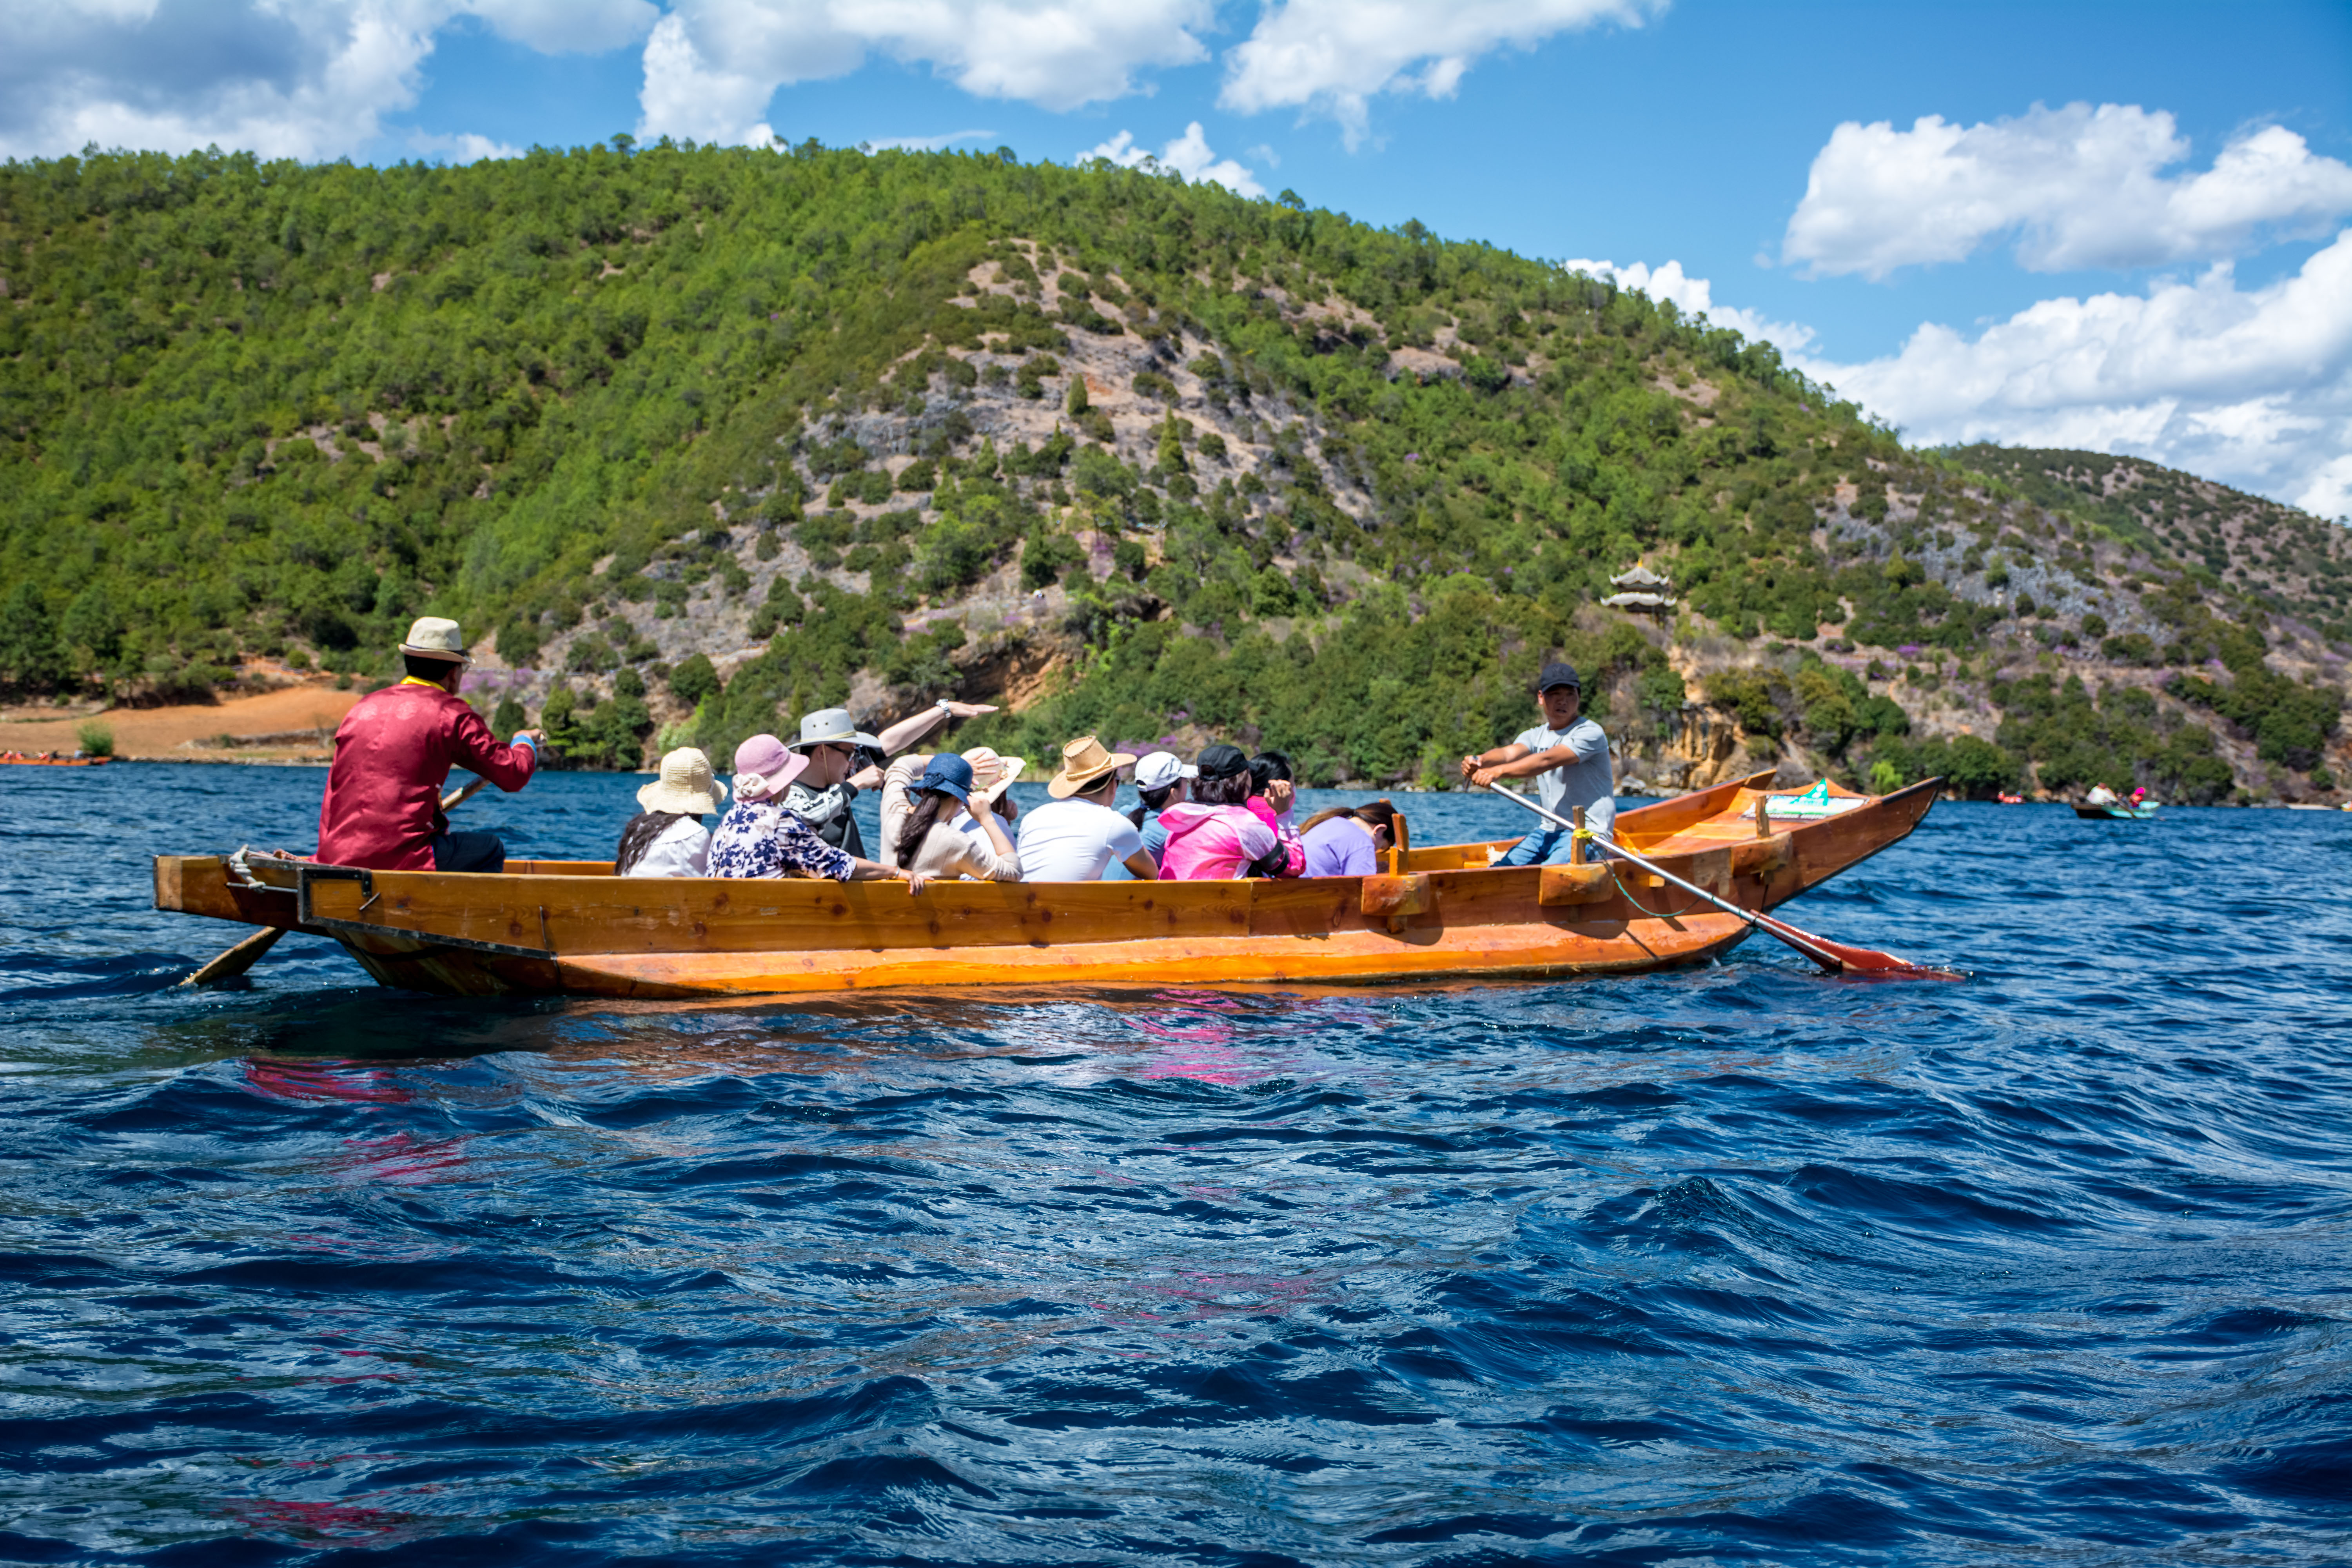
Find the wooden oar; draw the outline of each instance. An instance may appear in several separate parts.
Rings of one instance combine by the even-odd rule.
[[[1608,851],[1787,943],[1831,973],[1894,977],[1952,980],[1965,978],[1958,972],[1935,966],[1917,964],[1886,952],[1838,942],[1801,930],[1772,917],[1738,906],[1676,876],[1649,859],[1612,843]],[[1496,782],[1487,786],[1557,826],[1573,832],[1580,830],[1528,797],[1514,793]]]
[[[288,928],[271,926],[235,944],[175,984],[180,987],[215,984],[241,976],[285,934]],[[487,785],[488,779],[478,775],[469,784],[441,797],[440,808],[446,816]]]

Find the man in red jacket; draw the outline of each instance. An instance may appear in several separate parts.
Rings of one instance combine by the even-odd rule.
[[[458,623],[439,616],[416,619],[400,649],[406,662],[406,679],[364,698],[351,709],[339,728],[320,816],[318,859],[324,863],[382,869],[500,872],[505,861],[505,846],[496,834],[483,831],[450,833],[438,802],[452,767],[462,765],[511,794],[522,788],[535,772],[541,732],[525,729],[502,747],[479,715],[455,692],[468,661]]]

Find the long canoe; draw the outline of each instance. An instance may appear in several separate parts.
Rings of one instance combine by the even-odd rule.
[[[656,998],[821,993],[892,987],[1140,984],[1360,983],[1640,973],[1709,960],[1733,949],[1751,928],[1622,863],[1498,868],[1487,861],[1507,841],[1408,848],[1377,876],[1303,879],[1070,883],[934,882],[918,895],[899,882],[616,879],[608,861],[510,860],[501,874],[363,870],[262,854],[156,857],[156,908],[333,937],[381,984],[448,994],[547,994]],[[1767,773],[1622,813],[1619,838],[1671,871],[1744,908],[1769,910],[1908,835],[1931,807],[1942,783],[1934,779],[1811,821],[1775,821]]]
[[[2127,805],[2100,805],[2075,804],[2074,809],[2078,818],[2095,820],[2151,820],[2156,815],[2158,807],[2153,805],[2136,807]]]
[[[95,767],[106,765],[113,760],[110,757],[71,758],[50,758],[18,756],[0,757],[0,765],[61,767]]]

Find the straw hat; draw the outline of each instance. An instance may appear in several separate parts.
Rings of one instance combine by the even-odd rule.
[[[1024,770],[1026,762],[1018,756],[1006,757],[983,745],[964,751],[961,755],[971,766],[974,777],[973,793],[988,804],[993,804]]]
[[[770,799],[780,795],[810,765],[807,755],[789,751],[777,736],[761,732],[748,739],[738,747],[734,758],[735,789],[739,801]]]
[[[719,811],[726,799],[728,786],[716,779],[709,757],[699,749],[683,748],[667,752],[660,761],[657,779],[641,787],[636,795],[643,811],[700,815]]]
[[[1089,735],[1066,743],[1063,749],[1061,770],[1048,782],[1048,794],[1057,799],[1065,799],[1097,784],[1103,777],[1136,762],[1132,754],[1108,752],[1095,736]]]
[[[463,663],[469,662],[459,623],[445,617],[425,616],[414,620],[405,641],[398,648],[404,655],[435,658]]]

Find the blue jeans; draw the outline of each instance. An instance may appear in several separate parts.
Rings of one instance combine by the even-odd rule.
[[[434,837],[431,842],[435,870],[447,872],[503,872],[506,857],[503,841],[495,832],[477,831],[442,833]]]
[[[1573,840],[1569,829],[1547,826],[1530,833],[1496,862],[1497,866],[1563,865],[1570,863]],[[1585,858],[1589,864],[1608,858],[1605,846],[1597,841],[1587,843]]]

